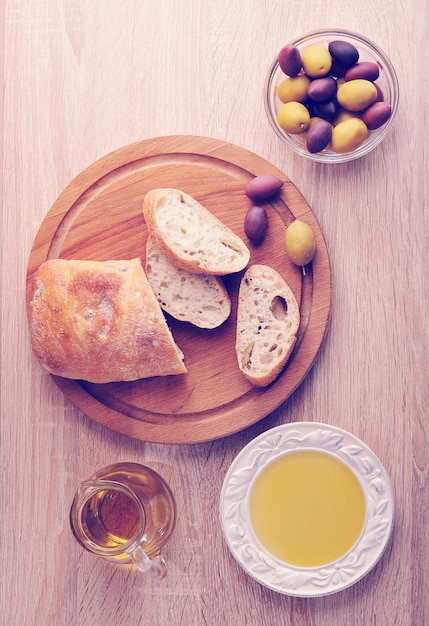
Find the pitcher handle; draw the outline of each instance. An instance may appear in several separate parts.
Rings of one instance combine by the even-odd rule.
[[[137,547],[134,551],[130,552],[129,555],[132,561],[141,572],[148,574],[156,579],[161,580],[166,576],[167,570],[166,564],[164,558],[160,553],[151,559],[148,556],[141,547]]]

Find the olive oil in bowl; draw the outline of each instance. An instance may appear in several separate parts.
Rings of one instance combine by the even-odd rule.
[[[268,551],[283,562],[300,567],[319,567],[336,560],[349,551],[359,538],[364,526],[366,511],[365,497],[360,482],[353,472],[342,462],[328,453],[312,450],[303,450],[285,454],[268,464],[257,477],[250,494],[249,509],[251,522],[255,535]]]

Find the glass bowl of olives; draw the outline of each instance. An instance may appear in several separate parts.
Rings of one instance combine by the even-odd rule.
[[[331,29],[310,32],[285,45],[271,64],[264,84],[264,105],[269,122],[278,137],[298,154],[314,161],[326,163],[342,163],[362,157],[379,145],[390,129],[397,111],[399,96],[399,88],[395,69],[386,54],[373,42],[361,35],[345,30]]]

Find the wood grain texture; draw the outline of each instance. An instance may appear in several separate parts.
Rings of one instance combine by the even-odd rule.
[[[324,626],[358,624],[381,626],[424,626],[429,623],[428,584],[429,446],[428,417],[429,309],[427,144],[423,135],[428,116],[428,79],[420,61],[429,57],[427,2],[418,0],[411,6],[398,0],[354,3],[265,0],[164,0],[107,0],[103,3],[84,0],[4,0],[0,5],[0,74],[2,78],[1,151],[2,181],[1,224],[1,384],[0,613],[5,624],[53,626],[119,624],[242,626]],[[304,195],[326,238],[332,270],[332,308],[327,335],[313,369],[289,399],[266,418],[239,433],[211,442],[173,446],[139,441],[114,432],[88,418],[70,403],[48,375],[42,373],[29,348],[25,294],[27,264],[34,238],[50,207],[77,174],[108,153],[135,142],[165,135],[199,135],[229,142],[258,154],[285,174]],[[348,590],[326,598],[297,600],[271,592],[248,577],[230,555],[219,527],[218,501],[222,483],[231,461],[247,442],[269,427],[297,420],[325,421],[353,432],[373,449],[390,474],[396,498],[396,519],[392,542],[373,572]],[[266,70],[281,46],[303,32],[330,26],[348,28],[367,35],[389,55],[398,73],[401,101],[393,128],[381,146],[360,161],[335,167],[304,162],[284,147],[271,131],[263,109],[262,89]],[[100,467],[121,460],[145,462],[161,473],[170,484],[178,502],[178,525],[164,552],[170,568],[165,581],[155,584],[128,568],[115,567],[81,551],[68,527],[68,511],[77,484]]]

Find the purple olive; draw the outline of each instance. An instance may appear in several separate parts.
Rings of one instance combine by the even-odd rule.
[[[251,206],[247,212],[244,221],[244,231],[251,242],[256,246],[263,242],[268,226],[268,217],[265,208],[260,206]]]
[[[245,194],[253,201],[258,202],[266,200],[274,196],[280,189],[283,185],[283,182],[278,177],[271,175],[261,175],[254,178],[245,185]]]
[[[331,99],[326,101],[314,103],[312,108],[313,116],[320,117],[325,120],[331,123],[333,122],[338,114],[339,106],[335,97]]]
[[[331,65],[330,75],[335,77],[338,78],[344,77],[345,74],[349,67],[350,66],[340,63],[340,62],[333,59],[332,66]]]
[[[379,77],[379,67],[377,63],[368,61],[363,61],[349,68],[346,73],[344,77],[346,81],[349,81],[357,79],[364,79],[373,82]]]
[[[382,90],[378,84],[376,83],[374,83],[377,91],[377,95],[376,102],[384,102],[384,94]]]
[[[322,119],[311,125],[307,133],[306,140],[306,144],[307,148],[310,153],[318,153],[327,147],[331,140],[332,134],[332,125],[327,121]]]
[[[322,78],[316,79],[311,82],[307,89],[307,94],[310,99],[316,102],[320,102],[328,100],[335,94],[337,86],[336,80],[332,76],[328,76]]]
[[[340,40],[336,40],[329,43],[328,48],[331,55],[335,61],[344,66],[349,67],[357,63],[359,57],[359,53],[356,47],[352,44],[348,42]]]
[[[374,130],[382,126],[389,118],[391,114],[391,107],[389,104],[382,102],[376,102],[366,109],[362,115],[362,120],[366,125],[369,130]]]
[[[296,77],[300,72],[302,67],[301,54],[298,48],[292,44],[288,44],[280,50],[278,57],[278,62],[281,69],[285,74],[291,77]]]

